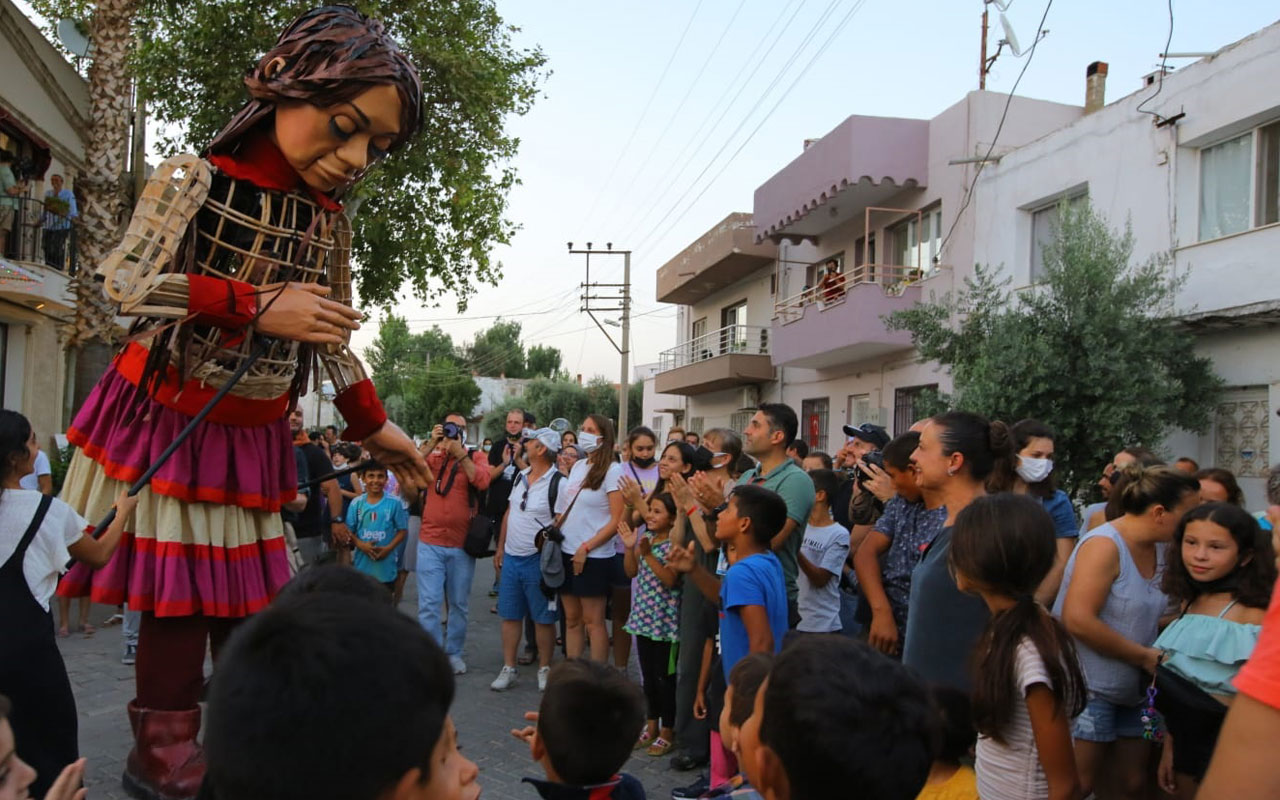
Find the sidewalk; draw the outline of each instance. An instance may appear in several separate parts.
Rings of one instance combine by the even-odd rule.
[[[466,660],[470,672],[458,677],[453,714],[464,754],[479,764],[483,797],[504,800],[525,800],[538,797],[532,788],[521,784],[521,777],[542,773],[529,758],[527,747],[510,736],[509,730],[524,725],[523,712],[537,709],[540,697],[536,683],[536,667],[521,668],[519,682],[505,693],[495,693],[488,688],[501,666],[500,627],[498,616],[488,613],[495,601],[487,596],[493,581],[492,561],[486,559],[478,563],[471,599]],[[131,742],[125,707],[134,695],[133,669],[120,664],[121,627],[101,628],[114,609],[94,605],[91,617],[99,632],[89,637],[77,633],[59,641],[76,697],[79,713],[81,754],[89,758],[86,779],[90,799],[122,800],[126,797],[119,780]],[[654,760],[641,753],[632,757],[624,769],[642,780],[649,798],[667,799],[672,788],[690,783],[698,774],[670,771],[668,757]],[[416,616],[416,591],[411,577],[400,610]]]

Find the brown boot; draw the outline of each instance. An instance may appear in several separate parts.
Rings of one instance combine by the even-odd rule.
[[[201,713],[199,708],[183,711],[163,711],[141,708],[131,701],[128,711],[136,742],[128,756],[122,782],[127,793],[138,800],[189,800],[197,796],[205,771],[203,752],[196,740],[200,727]]]

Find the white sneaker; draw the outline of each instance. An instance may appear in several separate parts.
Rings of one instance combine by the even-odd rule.
[[[495,691],[505,691],[517,682],[517,669],[514,667],[504,666],[495,680],[491,683],[490,688]]]
[[[538,669],[537,676],[537,681],[539,692],[544,692],[546,688],[549,674],[551,668],[548,666],[543,666]]]
[[[453,655],[449,657],[449,661],[455,675],[465,674],[467,671],[467,665],[459,655]]]

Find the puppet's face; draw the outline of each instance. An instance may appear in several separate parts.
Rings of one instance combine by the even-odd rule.
[[[378,85],[350,100],[324,107],[302,102],[278,105],[274,115],[275,142],[288,162],[309,187],[326,192],[348,187],[361,171],[386,154],[400,132],[401,102],[396,88],[391,85]]]

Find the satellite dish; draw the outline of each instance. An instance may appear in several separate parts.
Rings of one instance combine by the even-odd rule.
[[[571,424],[568,419],[562,418],[556,418],[551,421],[548,426],[557,433],[563,433],[571,428]]]
[[[1012,27],[1004,13],[1000,13],[999,18],[1004,34],[1005,40],[1014,56],[1020,56],[1022,51]]]
[[[1000,12],[1006,12],[1012,3],[1012,0],[986,0],[987,3],[991,5],[995,5]]]
[[[66,18],[59,20],[57,26],[57,33],[60,41],[65,48],[74,55],[80,57],[87,57],[91,49],[91,43],[87,34],[83,29],[82,24],[73,19]]]

